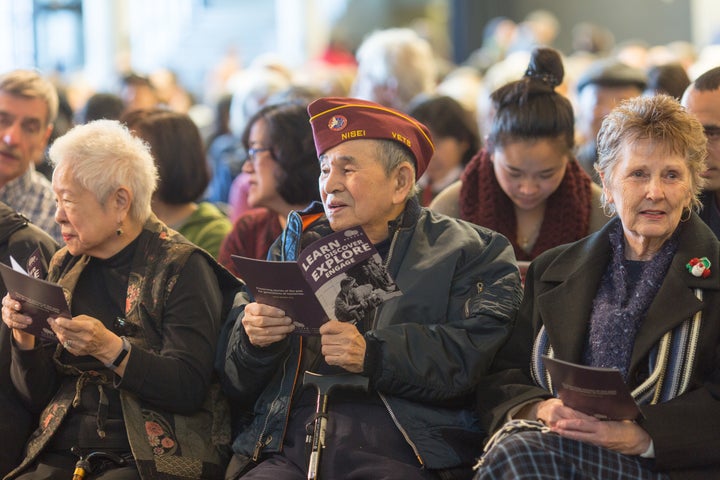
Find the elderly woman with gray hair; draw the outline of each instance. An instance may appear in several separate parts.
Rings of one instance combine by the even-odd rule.
[[[705,167],[706,146],[702,126],[671,97],[660,95],[625,101],[606,117],[598,137],[599,157],[596,167],[602,181],[605,208],[616,216],[603,229],[586,238],[545,252],[531,263],[514,334],[495,360],[496,375],[478,388],[479,407],[493,431],[498,430],[481,461],[476,479],[536,478],[617,479],[719,478],[720,472],[720,336],[720,243],[695,212]],[[635,419],[603,420],[572,408],[555,396],[554,383],[546,370],[543,355],[592,367],[607,367],[619,370],[642,412]]]
[[[151,212],[150,201],[157,182],[157,170],[147,146],[116,121],[101,120],[77,127],[56,141],[48,153],[54,165],[53,186],[57,201],[56,221],[60,224],[65,247],[52,258],[47,279],[63,286],[74,317],[49,319],[59,343],[46,343],[24,331],[31,319],[23,314],[20,304],[7,296],[3,298],[2,319],[13,332],[11,379],[28,407],[40,413],[40,425],[27,443],[25,460],[7,478],[70,478],[79,456],[92,471],[94,478],[221,478],[224,471],[222,448],[223,432],[216,427],[229,424],[214,384],[212,370],[219,328],[238,282],[207,254],[161,223]]]

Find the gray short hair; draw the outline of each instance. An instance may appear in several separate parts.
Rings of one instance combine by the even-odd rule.
[[[697,209],[701,204],[699,196],[705,181],[701,176],[706,167],[705,160],[707,153],[706,140],[702,125],[695,117],[682,107],[676,99],[667,95],[655,95],[648,97],[636,97],[622,102],[603,120],[597,143],[598,159],[595,165],[596,171],[605,177],[606,181],[612,184],[614,169],[620,159],[622,148],[639,140],[648,140],[665,149],[664,151],[680,155],[685,159],[690,172],[690,189],[692,196],[692,206]],[[602,199],[603,207],[608,206],[604,193]]]
[[[377,139],[375,141],[377,145],[377,156],[385,171],[386,175],[390,175],[392,171],[403,163],[408,162],[412,168],[412,178],[415,178],[416,169],[414,157],[410,151],[405,147],[397,142],[392,140]],[[419,190],[416,182],[409,192],[407,200],[417,195]]]
[[[151,214],[151,197],[157,186],[158,176],[157,169],[148,145],[129,131],[123,124],[114,120],[97,120],[86,124],[77,126],[55,141],[49,151],[50,160],[55,169],[67,168],[73,179],[89,191],[93,192],[100,203],[104,205],[109,195],[118,187],[125,186],[132,192],[133,199],[129,214],[136,221],[144,223]]]
[[[29,99],[37,98],[43,101],[47,107],[47,114],[45,126],[53,124],[58,115],[59,103],[58,93],[54,85],[50,81],[43,77],[38,72],[31,70],[14,70],[0,76],[0,91],[13,96]]]

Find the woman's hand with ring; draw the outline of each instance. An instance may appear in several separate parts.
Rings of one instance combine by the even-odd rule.
[[[90,355],[106,363],[109,357],[108,351],[116,344],[112,341],[120,338],[105,327],[102,322],[95,318],[87,315],[79,315],[72,318],[59,317],[50,320],[50,324],[58,339],[66,350],[77,356]]]

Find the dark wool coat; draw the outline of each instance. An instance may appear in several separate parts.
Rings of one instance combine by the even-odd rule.
[[[681,479],[720,478],[720,335],[720,244],[712,231],[694,213],[688,222],[682,223],[678,249],[667,274],[638,331],[631,357],[628,378],[629,388],[634,389],[649,376],[648,356],[665,333],[675,328],[701,310],[703,318],[688,391],[668,402],[640,407],[645,418],[638,421],[653,439],[657,469]],[[603,274],[612,255],[608,234],[619,220],[615,219],[600,231],[580,241],[553,249],[536,258],[528,272],[524,298],[512,337],[496,358],[494,368],[497,372],[478,388],[478,407],[489,429],[493,431],[502,425],[510,409],[524,402],[549,396],[548,392],[534,385],[529,376],[532,343],[541,326],[545,327],[556,358],[581,364],[592,306]],[[704,256],[711,260],[711,275],[706,278],[694,277],[685,266],[691,258]],[[695,297],[694,289],[702,289],[702,301]]]

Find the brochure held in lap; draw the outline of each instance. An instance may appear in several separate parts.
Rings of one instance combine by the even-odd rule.
[[[633,420],[642,414],[634,399],[619,370],[612,368],[604,368],[590,367],[543,356],[543,360],[552,380],[552,384],[558,395],[565,405],[579,411],[603,420]]]
[[[280,308],[294,321],[296,328],[293,333],[308,335],[318,334],[319,327],[330,318],[353,323],[361,327],[377,306],[386,300],[402,294],[382,263],[381,257],[362,229],[358,227],[335,232],[312,243],[301,252],[296,262],[280,262],[260,260],[232,255],[233,262],[256,302]]]
[[[57,342],[57,338],[47,322],[47,318],[60,316],[71,318],[71,314],[62,287],[57,284],[27,274],[13,261],[14,269],[0,262],[0,274],[11,298],[21,303],[22,307],[22,313],[32,318],[32,323],[24,331],[43,339]]]

